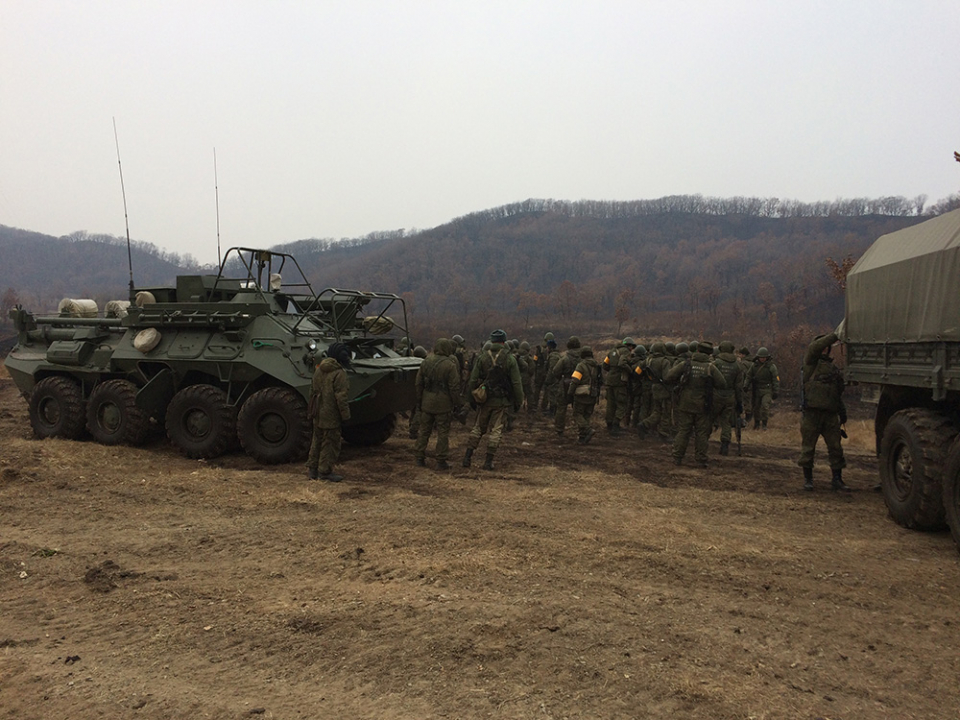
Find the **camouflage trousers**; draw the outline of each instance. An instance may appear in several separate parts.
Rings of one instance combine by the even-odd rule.
[[[801,436],[801,452],[797,463],[800,467],[812,468],[814,464],[815,450],[819,437],[823,437],[826,444],[830,468],[835,470],[844,468],[846,464],[842,447],[840,434],[841,426],[838,413],[831,411],[808,408],[803,411],[800,424]]]
[[[772,397],[772,390],[768,388],[759,390],[753,395],[752,402],[752,408],[754,424],[761,423],[763,427],[767,426],[770,416],[770,412],[773,400]]]
[[[561,434],[565,431],[567,416],[567,409],[574,402],[568,395],[558,395],[556,406],[556,413],[554,419],[554,424],[556,432]],[[557,387],[560,387],[559,382]]]
[[[467,447],[477,450],[483,436],[487,434],[487,453],[491,455],[495,453],[501,441],[506,415],[507,405],[492,405],[488,402],[480,406],[477,415],[476,421],[467,440]]]
[[[578,430],[578,437],[582,438],[586,436],[591,424],[591,419],[597,403],[593,397],[588,401],[573,400],[573,417]]]
[[[608,386],[605,393],[606,401],[606,405],[605,420],[608,426],[614,424],[625,426],[629,408],[629,396],[627,387],[623,385],[621,386]]]
[[[694,441],[695,459],[697,463],[703,464],[707,463],[708,442],[712,427],[712,416],[705,412],[696,414],[684,411],[677,411],[678,420],[677,431],[672,450],[672,454],[675,461],[681,461],[685,455],[691,434],[694,434]]]
[[[736,402],[734,397],[725,398],[714,396],[714,422],[719,426],[721,442],[730,442],[735,425],[737,421],[736,409]]]
[[[313,434],[307,464],[308,469],[317,469],[320,474],[330,474],[339,457],[342,443],[341,428],[320,428],[315,425],[313,429]]]
[[[651,404],[651,412],[643,421],[643,425],[646,430],[651,431],[655,430],[661,437],[665,437],[670,434],[672,427],[672,404],[669,396],[665,398],[653,398]]]
[[[441,413],[432,413],[421,410],[419,430],[415,450],[417,459],[425,459],[426,449],[431,435],[435,426],[437,431],[437,438],[435,454],[437,460],[447,460],[449,453],[449,439],[452,417],[452,411]]]

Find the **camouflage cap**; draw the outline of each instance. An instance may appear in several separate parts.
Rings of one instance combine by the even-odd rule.
[[[712,343],[708,341],[700,341],[697,346],[697,351],[704,354],[712,355],[714,351],[714,347]]]

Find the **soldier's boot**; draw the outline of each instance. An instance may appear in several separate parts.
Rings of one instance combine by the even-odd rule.
[[[760,423],[758,419],[754,419],[753,429],[758,431],[760,427]]]
[[[475,449],[467,447],[465,451],[464,457],[462,461],[462,466],[468,469],[471,465],[471,459]]]
[[[319,479],[324,481],[337,483],[343,481],[343,476],[336,474],[331,471],[330,473],[320,474]]]
[[[579,442],[584,445],[588,444],[595,433],[595,431],[593,428],[589,428],[582,434],[581,434]]]
[[[416,466],[419,467],[425,467],[425,458],[423,457],[416,457],[415,462]]]
[[[438,460],[436,466],[438,471],[446,471],[450,469],[449,463],[445,460]]]
[[[619,437],[621,434],[621,430],[619,422],[615,422],[609,425],[609,430],[610,434],[615,437]]]
[[[647,435],[647,430],[644,424],[641,423],[637,425],[637,435],[640,440],[644,440]]]
[[[487,452],[485,456],[483,467],[484,470],[490,470],[490,471],[494,470],[493,460],[495,454]]]
[[[837,468],[832,470],[832,481],[831,486],[834,491],[851,492],[851,488],[845,484],[842,478],[842,469]]]
[[[729,454],[730,441],[721,441],[719,452],[720,456],[728,456]]]
[[[318,468],[314,467],[310,467],[312,468],[308,468],[308,478],[311,480],[319,480],[319,473]]]
[[[767,421],[765,420],[763,421],[762,422],[762,430],[766,430],[767,428]]]
[[[803,467],[803,474],[805,482],[803,488],[806,491],[813,491],[814,488],[813,483],[813,467]]]

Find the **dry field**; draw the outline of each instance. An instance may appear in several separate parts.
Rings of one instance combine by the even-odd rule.
[[[310,483],[300,466],[261,467],[239,453],[205,463],[181,458],[160,436],[138,449],[32,438],[24,404],[4,373],[0,377],[0,718],[502,718],[687,718],[708,720],[762,718],[957,718],[960,707],[960,562],[949,534],[907,532],[888,519],[876,484],[868,421],[851,422],[847,495],[828,491],[829,471],[818,466],[816,493],[803,493],[797,466],[797,415],[781,406],[768,433],[745,432],[743,457],[717,457],[714,439],[709,470],[672,466],[665,445],[599,434],[587,448],[560,442],[545,421],[524,419],[506,438],[495,473],[457,467],[447,474],[413,466],[412,443],[403,431],[373,451],[345,447],[342,484]],[[456,425],[453,445],[461,448],[465,430]]]

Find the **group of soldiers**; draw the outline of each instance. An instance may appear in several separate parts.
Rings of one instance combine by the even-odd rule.
[[[752,358],[747,347],[736,350],[733,342],[653,342],[649,348],[627,336],[598,360],[591,348],[572,335],[561,353],[553,334],[548,332],[534,349],[526,342],[508,339],[504,330],[495,330],[479,352],[470,355],[462,336],[438,339],[431,353],[426,353],[416,377],[417,404],[411,420],[411,437],[415,438],[415,463],[426,466],[426,450],[434,429],[438,433],[435,453],[437,470],[449,470],[449,434],[453,418],[465,423],[467,403],[477,414],[466,444],[461,466],[469,468],[482,441],[486,436],[484,469],[491,470],[504,432],[523,408],[529,413],[552,417],[555,431],[563,439],[570,409],[580,444],[588,444],[595,433],[591,420],[601,397],[605,400],[606,432],[617,437],[631,429],[640,439],[655,437],[671,445],[674,464],[681,465],[690,441],[694,439],[694,460],[699,467],[707,467],[708,439],[716,428],[720,431],[720,455],[728,455],[735,432],[739,449],[745,414],[753,419],[754,430],[766,429],[780,387],[779,372],[768,349],[762,346]],[[827,444],[833,490],[848,490],[840,475],[845,462],[840,442],[847,413],[842,399],[843,379],[829,355],[837,335],[818,336],[807,350],[803,368],[802,450],[798,463],[803,469],[806,490],[813,490],[812,472],[815,444],[821,435]],[[349,367],[350,353],[337,343],[317,368],[310,411],[316,429],[308,463],[311,478],[340,481],[332,468],[339,451],[339,424],[349,418],[344,367]]]
[[[601,397],[605,400],[605,421],[608,434],[619,436],[631,429],[642,438],[655,437],[672,444],[674,463],[681,464],[692,435],[695,441],[695,461],[706,467],[708,439],[715,426],[720,428],[720,453],[728,456],[734,430],[739,438],[745,398],[749,400],[747,410],[758,430],[768,426],[771,405],[779,393],[779,373],[768,349],[761,347],[753,358],[748,350],[723,341],[716,349],[709,342],[653,342],[649,348],[627,336],[600,359],[574,335],[561,353],[553,333],[547,332],[539,345],[507,339],[506,333],[497,329],[478,354],[470,355],[462,336],[439,340],[422,365],[417,377],[418,415],[410,433],[417,438],[416,463],[425,466],[427,445],[434,426],[438,432],[436,456],[438,469],[449,469],[449,429],[453,417],[465,418],[461,408],[468,402],[478,413],[470,434],[462,463],[468,468],[483,437],[488,436],[483,468],[490,470],[505,429],[509,430],[516,414],[523,410],[552,417],[555,431],[563,438],[571,414],[579,443],[588,444],[594,435],[593,416]]]

